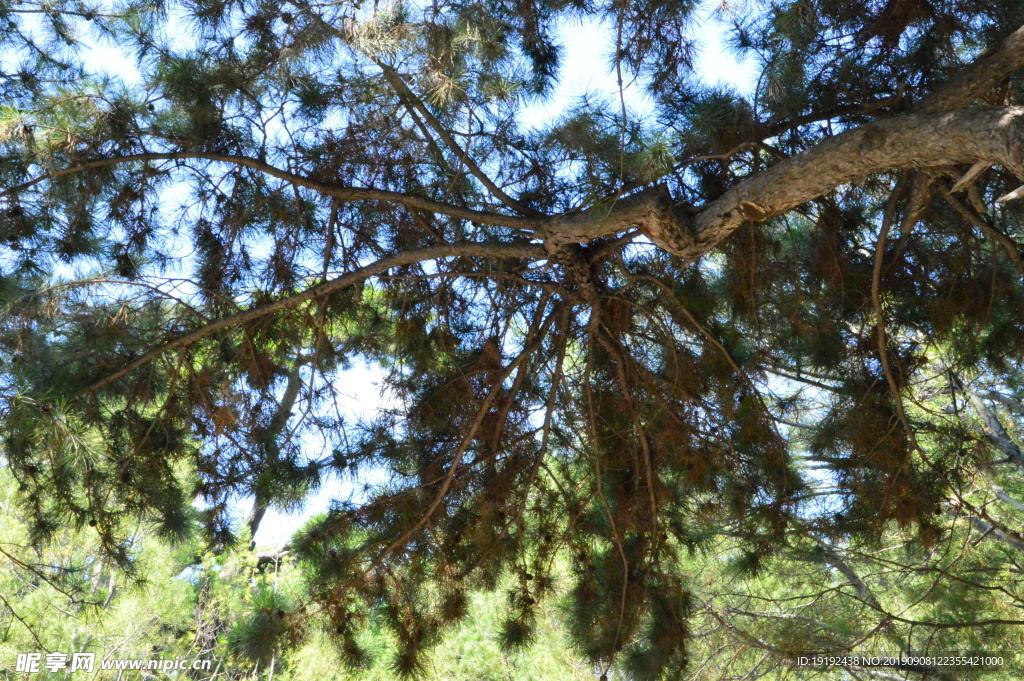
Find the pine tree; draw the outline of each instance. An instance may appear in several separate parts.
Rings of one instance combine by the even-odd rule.
[[[724,533],[743,543],[738,569],[755,572],[806,539],[876,541],[896,527],[929,548],[945,536],[948,508],[1018,541],[962,496],[965,482],[992,459],[955,395],[978,388],[1018,401],[1024,348],[1020,194],[1024,121],[1018,73],[1024,65],[1024,3],[784,0],[719,10],[736,48],[759,72],[752,96],[708,85],[693,67],[700,16],[696,3],[653,0],[626,3],[485,1],[422,3],[212,1],[87,4],[75,0],[0,6],[4,53],[0,211],[4,453],[39,543],[67,524],[94,528],[109,559],[128,569],[132,519],[153,516],[168,537],[184,534],[193,497],[204,501],[204,535],[211,545],[231,544],[230,501],[251,494],[258,509],[297,503],[324,478],[383,470],[389,480],[307,528],[290,547],[308,577],[307,602],[264,613],[278,641],[301,635],[303,607],[322,614],[354,663],[364,610],[378,608],[399,645],[394,668],[415,676],[445,631],[465,616],[467,591],[512,580],[503,645],[513,651],[533,639],[539,604],[553,593],[558,559],[570,559],[568,619],[572,639],[602,673],[629,668],[636,679],[675,675],[686,667],[690,623],[700,608],[685,577],[690,558]],[[581,16],[605,21],[615,37],[614,68],[647,84],[654,114],[588,98],[543,130],[523,128],[516,114],[551,91],[559,77],[558,25]],[[353,432],[335,406],[339,375],[353,359],[382,363],[397,406]],[[104,78],[77,47],[84,34],[105,36],[134,58],[138,79]],[[825,467],[835,512],[813,512],[808,462]],[[950,378],[953,413],[936,415],[929,402],[936,377]],[[810,438],[791,425],[809,421]]]

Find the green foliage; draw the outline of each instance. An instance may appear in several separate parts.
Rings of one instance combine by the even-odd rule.
[[[1022,208],[995,200],[1020,184],[1012,168],[989,167],[957,194],[949,191],[968,167],[895,167],[847,182],[782,213],[784,169],[849,129],[910,112],[955,77],[1024,23],[1022,2],[780,1],[717,9],[734,47],[759,77],[751,93],[710,84],[694,68],[701,14],[696,3],[670,0],[275,3],[258,0],[0,2],[0,429],[3,446],[6,581],[3,644],[220,653],[224,675],[311,678],[322,659],[339,661],[338,678],[498,676],[594,675],[637,679],[788,675],[791,657],[806,651],[941,651],[1018,640],[1021,469]],[[560,83],[560,26],[584,18],[609,29],[615,79],[647,88],[649,108],[586,94],[547,127],[527,128],[518,121]],[[348,491],[268,563],[245,550],[269,509],[294,510],[323,488]],[[350,365],[381,366],[386,407],[361,420],[340,405]],[[997,59],[985,63],[999,79],[955,106],[1020,104],[1021,81]],[[728,236],[694,230],[710,202],[735,195],[745,222]],[[686,244],[716,244],[703,258],[684,260],[654,246],[666,225]],[[96,62],[96,40],[123,53],[120,75]],[[146,617],[143,583],[167,585]],[[134,622],[137,632],[118,645],[110,632]],[[66,622],[45,618],[70,602],[76,614]],[[240,498],[254,502],[249,518],[236,517]]]
[[[264,667],[268,666],[275,655],[283,648],[290,647],[300,636],[295,622],[289,621],[289,612],[294,608],[284,596],[271,589],[262,588],[253,595],[247,614],[238,621],[228,635],[228,650],[246,660],[259,664]]]

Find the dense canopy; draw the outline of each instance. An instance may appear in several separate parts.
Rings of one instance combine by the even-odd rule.
[[[404,2],[222,0],[90,2],[13,0],[0,4],[0,373],[4,456],[34,541],[42,545],[64,527],[91,528],[105,557],[132,572],[131,538],[141,517],[170,539],[183,539],[198,516],[206,546],[220,550],[255,532],[268,508],[295,508],[320,485],[354,480],[356,490],[296,536],[287,549],[303,570],[307,596],[268,625],[276,642],[299,636],[306,617],[317,613],[355,666],[363,657],[357,637],[369,609],[381,613],[398,644],[397,671],[423,673],[426,653],[466,614],[470,591],[512,584],[501,640],[510,651],[530,642],[545,597],[564,592],[569,636],[596,668],[651,679],[685,670],[692,618],[707,611],[688,577],[706,548],[728,537],[736,570],[755,573],[788,550],[839,571],[891,630],[894,621],[835,552],[898,534],[926,553],[946,544],[964,520],[1016,552],[1024,538],[969,490],[987,490],[1024,469],[1008,414],[1022,415],[1024,339],[1024,200],[1024,2],[814,0],[724,3],[712,14],[688,1],[487,0]],[[561,27],[584,19],[611,37],[610,66],[619,83],[639,82],[648,99],[583,97],[550,125],[524,125],[523,108],[543,103],[560,82]],[[707,26],[718,26],[758,79],[746,94],[710,82],[693,66]],[[357,422],[337,404],[348,366],[364,362],[382,366],[388,406],[371,422]],[[132,60],[113,74],[94,57],[96,45],[114,46]],[[1020,598],[978,626],[1019,624]],[[242,498],[255,501],[246,528],[231,520]]]

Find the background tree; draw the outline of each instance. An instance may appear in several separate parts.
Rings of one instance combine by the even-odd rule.
[[[272,629],[282,642],[298,635],[304,612],[315,609],[356,664],[361,613],[373,603],[399,645],[395,666],[403,674],[424,673],[426,652],[466,613],[467,590],[515,581],[502,639],[509,650],[531,641],[560,556],[570,557],[568,633],[602,676],[620,669],[640,678],[684,673],[693,619],[703,607],[687,579],[690,557],[727,530],[751,570],[791,550],[818,551],[819,565],[834,547],[882,541],[896,528],[914,535],[925,552],[955,540],[947,513],[959,514],[1007,544],[1018,539],[1003,517],[964,495],[991,462],[975,442],[1000,439],[984,389],[1017,401],[1022,334],[1019,189],[1024,118],[1016,74],[1024,63],[1024,6],[1016,2],[771,2],[728,14],[735,45],[760,71],[752,97],[708,86],[692,68],[696,5],[677,2],[481,2],[418,4],[207,2],[86,6],[77,2],[4,5],[3,207],[5,454],[38,543],[67,526],[94,528],[110,561],[129,568],[132,519],[152,514],[167,537],[184,535],[192,496],[202,498],[207,542],[230,545],[229,502],[239,494],[288,505],[326,476],[379,471],[389,479],[353,503],[339,505],[292,542],[310,590]],[[645,116],[618,102],[584,101],[547,129],[524,129],[516,119],[523,105],[547,93],[558,77],[557,22],[581,16],[601,18],[613,28],[616,72],[646,82],[654,110]],[[347,438],[333,396],[345,361],[384,361],[397,406]],[[98,78],[76,55],[76,30],[103,33],[135,58],[138,79]],[[947,378],[953,412],[933,415],[929,400],[937,377]],[[827,513],[812,506],[815,474],[829,480]],[[980,435],[962,410],[973,394]],[[179,466],[196,470],[195,484],[183,482]],[[317,437],[323,451],[300,448]]]
[[[10,476],[0,472],[0,505],[5,513],[0,548],[0,673],[12,679],[25,676],[14,671],[17,654],[31,651],[95,653],[95,681],[125,680],[154,677],[154,673],[103,667],[104,663],[134,662],[173,658],[210,663],[210,668],[171,672],[168,677],[207,680],[273,678],[289,680],[394,679],[390,654],[394,645],[379,615],[369,617],[358,641],[365,650],[359,666],[345,665],[345,655],[322,618],[312,617],[303,624],[303,636],[288,646],[276,641],[262,647],[268,622],[283,622],[277,612],[302,600],[305,591],[301,571],[286,557],[268,561],[242,547],[192,556],[202,549],[198,536],[170,547],[144,522],[136,528],[130,549],[143,580],[125,580],[116,568],[103,562],[102,550],[92,531],[61,531],[44,548],[28,545],[28,524],[19,522],[9,506],[16,503],[16,489]],[[535,645],[520,654],[503,650],[492,632],[503,616],[506,593],[501,590],[488,594],[473,594],[467,602],[468,618],[441,647],[429,670],[428,678],[506,678],[509,670],[543,681],[588,676],[589,665],[566,647],[558,617],[546,616],[538,629]],[[38,673],[44,678],[75,679],[65,670]],[[558,606],[551,602],[545,609],[549,616]]]

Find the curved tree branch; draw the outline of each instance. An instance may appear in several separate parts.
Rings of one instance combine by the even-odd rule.
[[[692,235],[683,234],[667,240],[681,256],[693,258],[703,255],[747,220],[760,221],[782,213],[840,186],[882,171],[903,168],[921,168],[983,160],[1017,169],[1024,159],[1024,107],[1009,107],[997,109],[964,110],[937,114],[911,114],[869,124],[827,140],[815,147],[746,180],[703,208],[693,221]]]
[[[23,183],[0,192],[0,198],[14,195],[44,181],[82,172],[119,164],[150,161],[200,159],[227,163],[252,169],[300,187],[311,189],[344,202],[374,200],[399,204],[413,209],[446,215],[459,219],[529,231],[538,226],[535,220],[464,208],[411,194],[380,189],[330,185],[282,169],[262,161],[244,156],[205,152],[153,152],[103,158],[43,174]]]
[[[548,244],[549,252],[569,243],[579,243],[638,229],[671,254],[697,261],[747,221],[762,221],[785,212],[841,186],[887,170],[952,165],[983,160],[1019,171],[1024,170],[1024,106],[962,110],[936,114],[909,114],[868,124],[824,141],[814,147],[747,178],[715,200],[697,209],[692,218],[676,205],[664,184],[655,186],[608,204],[600,204],[582,212],[544,218],[525,218],[463,208],[408,194],[378,189],[329,186],[247,157],[200,152],[176,152],[132,155],[98,160],[47,174],[1,193],[1,198],[48,179],[123,162],[199,158],[245,166],[344,201],[377,200],[472,221],[530,231]]]
[[[407,251],[383,258],[365,266],[282,299],[215,320],[168,342],[133,360],[86,388],[86,392],[94,392],[153,360],[169,351],[189,345],[217,331],[251,321],[274,313],[292,309],[304,302],[328,295],[395,267],[446,257],[529,258],[545,257],[542,246],[533,244],[463,243],[459,244],[445,244]]]

